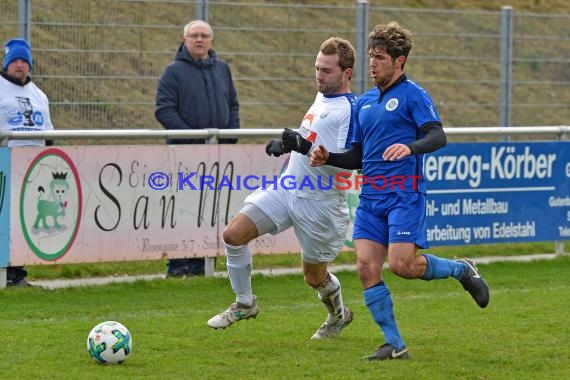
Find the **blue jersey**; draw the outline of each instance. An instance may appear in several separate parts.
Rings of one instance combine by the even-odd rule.
[[[395,161],[385,161],[382,157],[384,151],[391,145],[397,143],[408,144],[424,137],[419,128],[427,124],[435,122],[442,123],[430,96],[425,90],[403,75],[395,84],[382,93],[377,87],[366,92],[358,98],[357,107],[357,116],[355,126],[353,142],[362,144],[363,153],[362,164],[362,175],[368,180],[362,185],[361,194],[374,197],[390,192],[426,192],[426,186],[423,176],[423,154],[414,155]]]

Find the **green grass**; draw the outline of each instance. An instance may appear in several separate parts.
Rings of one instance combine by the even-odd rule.
[[[202,278],[143,281],[125,284],[47,290],[36,287],[0,290],[0,330],[2,334],[0,372],[5,379],[93,379],[110,378],[133,379],[379,379],[563,379],[570,373],[567,349],[570,336],[568,313],[570,257],[561,257],[556,259],[523,263],[498,263],[479,266],[491,286],[491,301],[487,309],[479,309],[456,281],[407,281],[386,273],[395,303],[395,311],[403,335],[412,357],[407,361],[366,363],[360,357],[372,352],[383,340],[363,304],[359,280],[354,272],[339,272],[346,305],[354,309],[355,319],[339,338],[331,341],[313,342],[308,339],[324,318],[324,310],[312,289],[305,285],[300,275],[254,277],[253,283],[261,313],[257,319],[239,323],[226,330],[210,330],[205,323],[207,319],[227,306],[233,299],[228,280],[223,278]],[[92,327],[102,320],[117,320],[126,325],[133,335],[133,353],[122,366],[101,366],[91,360],[86,351],[86,337]]]
[[[70,279],[76,278],[155,274],[166,272],[166,260],[149,261],[104,262],[98,263],[41,265],[25,266],[29,273],[28,279],[33,280],[57,279],[61,278]],[[506,256],[550,253],[554,252],[554,242],[540,242],[538,243],[498,244],[465,246],[443,247],[432,248],[427,251],[447,258],[497,256]],[[259,269],[266,269],[300,267],[300,254],[280,254],[278,255],[254,255],[254,268]],[[353,252],[343,252],[335,259],[334,264],[350,264],[355,263],[355,256]],[[216,260],[216,271],[225,271],[225,257],[221,257]],[[570,242],[566,242],[565,252],[570,252]]]

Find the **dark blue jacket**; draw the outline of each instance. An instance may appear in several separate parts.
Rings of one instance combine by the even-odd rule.
[[[181,44],[176,54],[174,61],[167,66],[161,77],[157,88],[155,117],[165,129],[203,129],[207,128],[230,129],[239,129],[239,104],[229,65],[218,59],[216,53],[210,49],[208,60],[195,60],[188,52],[183,43]],[[205,139],[168,139],[166,143],[175,144],[205,144]],[[235,143],[238,139],[220,139],[219,143]]]

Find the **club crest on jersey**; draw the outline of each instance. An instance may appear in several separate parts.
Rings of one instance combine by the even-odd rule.
[[[392,98],[388,100],[385,107],[387,111],[391,111],[395,110],[398,106],[398,99],[396,98]]]

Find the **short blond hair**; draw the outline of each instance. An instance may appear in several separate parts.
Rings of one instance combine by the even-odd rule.
[[[323,42],[320,48],[320,52],[325,55],[332,55],[337,54],[339,58],[339,66],[343,72],[344,71],[349,68],[352,69],[354,68],[355,60],[356,53],[354,48],[349,41],[346,40],[339,37],[331,37]]]

